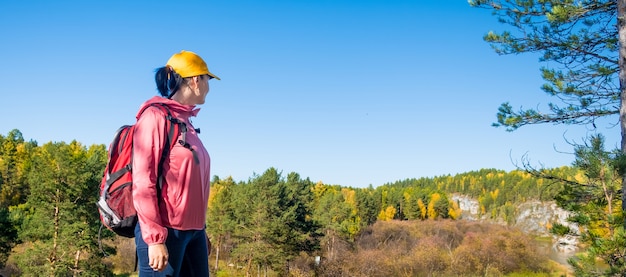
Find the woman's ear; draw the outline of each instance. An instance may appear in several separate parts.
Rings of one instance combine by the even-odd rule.
[[[198,76],[193,76],[192,79],[192,87],[194,90],[195,91],[199,89],[199,85],[200,77]]]

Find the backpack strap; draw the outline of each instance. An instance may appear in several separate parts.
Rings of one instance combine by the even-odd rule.
[[[186,123],[181,121],[177,119],[173,119],[175,123],[179,124],[181,131],[181,139],[177,141],[180,144],[184,147],[191,151],[194,159],[194,163],[199,164],[199,159],[197,153],[186,140],[186,134],[188,130]]]
[[[196,152],[186,140],[186,134],[188,130],[186,122],[174,117],[168,105],[164,103],[153,103],[146,106],[139,112],[142,113],[149,107],[155,107],[161,110],[164,114],[166,119],[165,128],[166,137],[161,156],[157,173],[158,178],[157,185],[157,192],[159,199],[164,179],[163,174],[163,165],[171,150],[177,142],[191,151],[193,155],[195,163],[199,165],[199,159]],[[179,133],[181,138],[178,139]]]
[[[170,122],[178,127],[181,137],[177,142],[178,143],[192,152],[195,164],[199,164],[199,159],[197,153],[186,140],[186,135],[188,131],[187,124],[183,121],[173,116],[170,111],[168,106],[163,103],[155,103],[149,106],[158,104],[165,109],[166,115],[166,119]],[[178,134],[179,133],[172,133],[174,128],[169,128],[170,132],[168,136],[168,140],[167,143],[172,143],[171,147],[173,147]]]
[[[158,165],[157,174],[158,178],[157,183],[157,193],[158,199],[160,199],[161,189],[163,185],[164,180],[163,173],[163,165],[171,150],[174,146],[179,133],[182,131],[179,124],[180,120],[176,119],[172,114],[167,104],[163,103],[153,103],[148,105],[139,112],[142,113],[149,107],[155,107],[162,111],[166,119],[165,126],[164,125],[166,135],[165,142],[163,146],[161,156]]]

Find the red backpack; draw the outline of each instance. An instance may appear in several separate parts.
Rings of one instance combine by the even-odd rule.
[[[133,204],[132,191],[132,162],[134,125],[125,125],[118,129],[115,136],[108,149],[108,159],[101,183],[100,189],[99,200],[97,204],[102,225],[119,235],[130,238],[134,237],[134,230],[138,220],[136,211]],[[168,147],[163,147],[163,152],[160,159],[158,169],[158,175],[157,194],[160,199],[161,188],[163,180],[162,171],[162,166],[171,149],[177,142],[186,145],[185,138],[187,128],[185,123],[173,117],[167,105],[162,103],[154,103],[143,108],[139,113],[143,113],[148,107],[156,107],[162,111],[167,120],[165,126],[167,135],[165,143]],[[182,140],[176,141],[176,139],[182,132]]]

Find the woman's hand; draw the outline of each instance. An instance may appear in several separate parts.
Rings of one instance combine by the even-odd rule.
[[[167,267],[168,261],[168,252],[167,247],[163,244],[155,244],[148,247],[148,252],[149,264],[153,270],[158,271],[163,271]]]

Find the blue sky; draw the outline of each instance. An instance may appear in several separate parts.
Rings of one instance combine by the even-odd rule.
[[[408,178],[432,177],[489,168],[513,170],[524,154],[533,164],[554,167],[572,164],[572,148],[565,140],[580,142],[585,135],[597,131],[604,133],[610,147],[616,146],[619,139],[619,127],[612,127],[613,118],[593,130],[583,126],[540,125],[524,127],[514,132],[492,127],[499,104],[509,101],[514,107],[545,107],[551,100],[541,91],[540,64],[536,54],[498,56],[482,38],[488,31],[509,29],[487,11],[469,7],[466,1],[335,0],[203,1],[115,1],[0,1],[0,94],[0,134],[5,135],[12,129],[19,129],[25,138],[40,143],[77,140],[85,145],[109,143],[115,130],[121,125],[132,123],[140,103],[157,94],[154,82],[154,69],[163,65],[172,54],[184,49],[196,52],[206,60],[211,71],[223,79],[210,81],[210,92],[194,125],[202,130],[201,137],[212,158],[212,175],[243,181],[272,167],[286,173],[295,172],[313,181],[356,187],[375,186]]]

